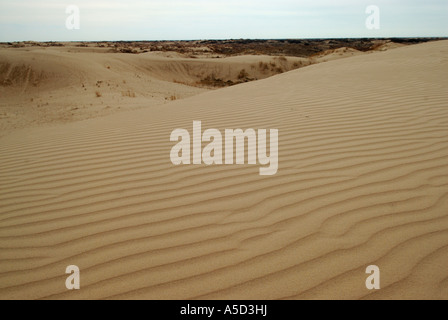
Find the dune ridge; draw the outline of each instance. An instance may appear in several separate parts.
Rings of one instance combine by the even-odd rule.
[[[0,136],[16,129],[76,121],[98,117],[124,111],[146,108],[191,96],[214,89],[265,78],[287,71],[319,62],[325,58],[309,58],[269,56],[264,55],[254,56],[248,55],[233,57],[215,58],[211,57],[193,58],[173,52],[150,52],[139,54],[112,53],[100,48],[86,50],[67,44],[68,46],[44,48],[39,47],[19,48],[0,48]],[[342,54],[338,59],[350,54]]]
[[[0,138],[0,298],[53,299],[329,299],[448,299],[448,149],[447,40],[318,64],[258,81],[205,93],[159,106],[61,125],[22,129]],[[274,128],[279,130],[279,172],[273,177],[259,177],[258,166],[173,166],[170,161],[170,132],[177,128],[192,129],[192,120],[201,120],[204,128]],[[381,291],[368,291],[365,287],[365,268],[373,263],[381,268]],[[81,291],[67,291],[65,268],[73,264],[79,266],[81,273]]]

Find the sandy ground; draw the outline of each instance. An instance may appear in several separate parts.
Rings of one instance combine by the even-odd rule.
[[[440,41],[336,60],[310,66],[262,80],[198,94],[206,89],[186,86],[185,99],[164,104],[169,92],[161,83],[164,79],[135,80],[145,56],[128,56],[137,61],[115,56],[109,61],[96,61],[94,57],[74,57],[59,51],[53,60],[34,51],[37,65],[25,66],[25,82],[2,90],[3,96],[12,94],[7,90],[20,90],[28,101],[39,87],[45,95],[43,100],[36,95],[33,100],[44,104],[50,91],[54,91],[52,103],[66,103],[79,108],[97,98],[84,96],[79,74],[85,77],[88,92],[94,95],[98,80],[103,94],[96,106],[114,104],[132,110],[132,99],[120,93],[127,89],[136,91],[136,110],[90,119],[62,123],[52,118],[37,127],[31,123],[6,127],[0,143],[0,298],[53,299],[131,298],[152,299],[448,299],[448,59],[448,41]],[[194,165],[174,166],[170,160],[170,133],[177,128],[192,130],[192,120],[201,120],[204,128],[279,129],[279,172],[273,176],[259,176],[259,165]],[[381,269],[381,291],[368,291],[365,286],[365,268],[375,264]],[[81,271],[81,290],[68,291],[65,287],[67,265],[77,265]],[[150,91],[145,95],[145,82],[164,89],[159,96]],[[17,54],[8,57],[16,66],[27,57]],[[151,93],[158,102],[149,108],[140,108],[139,103],[149,103]],[[54,74],[39,77],[39,71],[52,67]],[[59,77],[60,88],[44,81]],[[30,92],[30,80],[38,82]],[[63,75],[76,70],[72,78]]]
[[[68,47],[37,47],[0,49],[0,136],[19,128],[31,127],[89,119],[119,112],[151,107],[191,96],[217,88],[221,85],[263,79],[273,75],[319,62],[324,59],[309,59],[293,57],[241,56],[216,59],[210,58],[187,58],[175,52],[152,52],[141,54],[110,53],[105,49]]]
[[[268,78],[274,75],[315,64],[358,55],[368,54],[402,45],[388,42],[372,51],[364,52],[345,47],[325,51],[307,58],[279,56],[255,55],[243,55],[217,58],[216,54],[209,53],[201,55],[181,54],[177,52],[163,52],[157,51],[140,54],[111,53],[111,48],[83,47],[67,43],[60,47],[49,47],[31,46],[20,48],[0,46],[0,137],[20,128],[36,127],[82,120],[143,108],[148,108],[227,86]]]

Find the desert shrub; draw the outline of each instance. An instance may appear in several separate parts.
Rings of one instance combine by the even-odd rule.
[[[45,42],[45,45],[48,47],[63,47],[64,45],[64,44],[57,42]]]
[[[133,53],[137,53],[137,51],[132,49],[128,47],[124,48],[120,48],[119,51],[122,53],[128,53],[132,54]]]
[[[266,63],[264,63],[260,61],[259,64],[259,69],[263,72],[268,71],[269,69],[269,65]]]
[[[132,97],[132,98],[136,97],[136,96],[135,92],[132,91],[128,89],[127,91],[122,91],[122,96],[127,97]]]
[[[239,81],[240,80],[248,78],[249,74],[247,73],[245,69],[242,69],[239,74],[238,77]]]
[[[99,91],[98,91],[95,92],[97,98],[98,96],[98,98],[103,96],[102,95]]]
[[[218,78],[216,78],[214,74],[211,74],[204,78],[199,81],[198,84],[215,87],[224,87],[228,85],[228,82],[226,82],[222,79]]]
[[[283,73],[284,71],[281,67],[277,67],[275,70],[276,73]]]

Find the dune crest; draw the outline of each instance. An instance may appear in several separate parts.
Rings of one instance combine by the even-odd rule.
[[[190,58],[175,52],[149,52],[142,54],[110,53],[106,49],[77,47],[72,45],[44,48],[38,47],[16,48],[0,48],[0,135],[4,135],[16,129],[62,123],[95,118],[120,112],[150,107],[185,98],[214,89],[266,78],[281,73],[309,65],[315,62],[307,58],[245,55],[219,58]]]

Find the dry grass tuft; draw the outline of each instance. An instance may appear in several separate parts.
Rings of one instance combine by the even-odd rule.
[[[128,89],[127,91],[122,91],[122,96],[126,97],[130,97],[135,98],[136,96],[135,92],[132,91]]]
[[[238,77],[239,80],[246,79],[250,76],[249,75],[246,71],[245,69],[242,69],[239,74]]]

